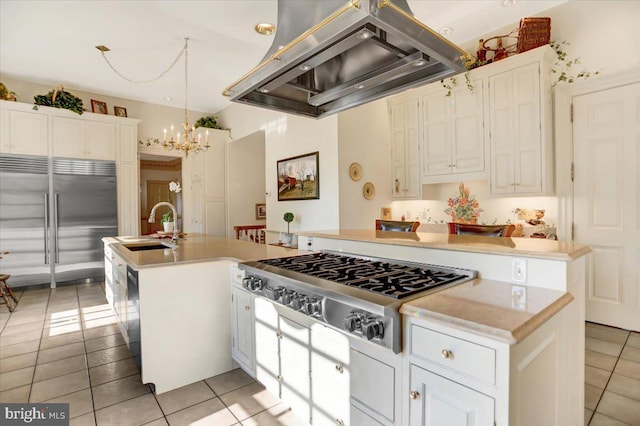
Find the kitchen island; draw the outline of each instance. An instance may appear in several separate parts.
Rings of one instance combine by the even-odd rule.
[[[234,369],[231,353],[231,317],[230,266],[240,261],[277,257],[292,254],[295,250],[218,237],[190,236],[180,240],[175,250],[169,247],[135,251],[137,247],[160,244],[160,240],[152,240],[136,237],[123,237],[105,238],[105,290],[107,299],[117,317],[121,331],[132,352],[140,364],[143,383],[153,383],[158,394]]]

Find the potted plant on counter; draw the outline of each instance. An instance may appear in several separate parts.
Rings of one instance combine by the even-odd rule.
[[[286,246],[290,246],[291,245],[293,240],[293,236],[290,232],[290,224],[294,219],[295,218],[294,214],[290,212],[286,212],[283,217],[283,219],[287,224],[287,232],[284,236],[283,244]]]
[[[163,213],[161,221],[163,225],[164,231],[165,232],[173,232],[174,223],[172,218],[171,216],[171,212],[168,212],[164,214]]]

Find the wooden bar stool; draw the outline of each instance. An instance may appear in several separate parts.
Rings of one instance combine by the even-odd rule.
[[[17,303],[17,299],[13,293],[11,288],[7,282],[11,275],[7,274],[0,274],[0,295],[4,300],[10,312],[13,312],[15,305],[12,308],[8,296],[13,300],[16,305]],[[9,254],[9,252],[0,252],[0,260],[5,255]]]

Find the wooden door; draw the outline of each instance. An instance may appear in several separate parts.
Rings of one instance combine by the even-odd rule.
[[[640,331],[640,173],[637,168],[640,161],[640,82],[630,85],[574,97],[573,102],[574,111],[573,134],[575,178],[574,183],[574,239],[577,243],[590,245],[592,252],[586,297],[586,320],[632,330]]]
[[[169,185],[170,181],[161,181],[147,180],[147,204],[149,211],[147,214],[149,214],[153,206],[159,202],[166,201],[176,206],[175,193],[169,190]],[[155,211],[155,223],[147,223],[147,233],[150,234],[157,232],[158,230],[162,231],[163,227],[161,220],[163,215],[171,211],[170,207],[162,206]]]

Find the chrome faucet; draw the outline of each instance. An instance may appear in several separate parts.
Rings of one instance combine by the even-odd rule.
[[[172,210],[173,220],[173,233],[171,243],[172,241],[172,248],[176,248],[178,241],[178,232],[177,217],[177,213],[176,209],[174,205],[168,202],[160,202],[152,207],[149,217],[148,223],[155,223],[155,212],[158,207],[163,206],[168,206]]]

